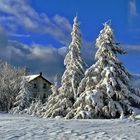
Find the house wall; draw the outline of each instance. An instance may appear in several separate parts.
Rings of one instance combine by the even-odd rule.
[[[38,77],[34,79],[35,80],[30,81],[30,88],[32,95],[33,98],[38,98],[42,99],[48,97],[51,93],[51,84],[45,80],[41,77]]]

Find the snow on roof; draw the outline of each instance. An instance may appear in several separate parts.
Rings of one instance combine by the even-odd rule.
[[[40,76],[45,80],[47,81],[45,82],[47,82],[51,84],[53,84],[51,82],[47,80],[43,75],[42,77],[42,73],[39,74],[29,75],[21,77],[24,79],[22,80],[24,80],[28,82],[29,82],[35,79]]]
[[[38,77],[39,76],[41,75],[39,74],[35,74],[37,75],[32,75],[24,76],[25,79],[29,82]]]

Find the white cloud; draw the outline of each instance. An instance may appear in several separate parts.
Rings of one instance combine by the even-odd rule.
[[[3,28],[0,27],[0,48],[5,48],[7,44],[8,38],[6,33]]]
[[[29,68],[31,72],[36,73],[40,72],[41,70],[51,81],[57,73],[62,74],[64,67],[63,65],[64,55],[62,50],[60,54],[60,52],[61,48],[58,48],[58,49],[52,46],[53,45],[43,46],[38,44],[26,45],[28,44],[23,44],[19,42],[11,40],[8,40],[7,35],[2,28],[1,30],[0,28],[0,58],[1,58],[16,66],[27,67]]]
[[[59,48],[58,50],[58,54],[63,55],[61,56],[65,56],[65,55],[67,51],[67,47],[64,46],[64,47]]]
[[[27,38],[32,37],[30,35],[26,34],[22,34],[12,33],[8,33],[8,36],[20,37],[18,38],[23,37]]]
[[[28,67],[31,71],[32,72],[34,73],[42,71],[50,80],[52,80],[54,76],[58,73],[62,73],[64,67],[63,66],[63,61],[64,57],[60,54],[58,53],[58,49],[57,49],[50,45],[48,46],[44,46],[37,44],[33,44],[30,46],[21,43],[16,41],[9,41],[7,46],[7,50],[3,52],[5,56],[4,59],[13,64],[17,66],[24,66]]]
[[[136,16],[138,15],[137,11],[136,2],[135,0],[130,0],[129,3],[129,12],[130,16],[133,16],[131,17]]]
[[[43,61],[48,61],[48,62],[53,60],[54,62],[55,58],[56,54],[57,56],[57,49],[50,45],[48,46],[42,46],[37,44],[33,44],[31,48],[30,46],[30,55],[28,55],[28,58],[31,59],[39,59]]]
[[[138,34],[139,34],[140,28],[139,26],[140,22],[140,14],[138,8],[139,8],[137,4],[137,0],[129,0],[129,3],[128,7],[129,5],[128,18],[128,24],[129,26],[128,31],[134,34]],[[133,36],[133,38],[138,38],[138,35],[137,36]]]
[[[71,27],[72,28],[69,22],[66,18],[61,16],[57,14],[57,16],[56,14],[53,18],[53,20],[56,24],[57,26],[58,24],[58,27],[64,30],[67,30],[67,32],[71,31]]]
[[[122,45],[124,49],[127,49],[125,50],[129,53],[138,53],[139,55],[140,51],[140,45],[135,45],[125,44],[123,45]]]
[[[55,15],[54,17],[50,18],[44,13],[41,13],[41,14],[37,12],[30,6],[28,1],[26,0],[1,0],[0,3],[0,12],[6,14],[6,16],[0,16],[0,19],[2,19],[0,22],[1,25],[6,28],[16,29],[16,27],[19,27],[24,28],[30,32],[32,32],[40,34],[48,34],[52,36],[59,41],[64,44],[68,44],[67,43],[69,40],[69,34],[71,30],[71,26],[68,20],[65,18],[59,15]],[[17,26],[14,26],[15,25]]]

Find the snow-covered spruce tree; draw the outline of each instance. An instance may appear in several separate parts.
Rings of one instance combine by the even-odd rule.
[[[31,102],[31,97],[30,99],[31,95],[31,94],[29,90],[30,86],[30,85],[27,81],[25,77],[24,79],[24,75],[21,82],[21,85],[20,90],[16,98],[16,100],[14,104],[14,108],[12,108],[11,113],[18,113],[23,114],[21,113],[26,113],[26,109],[30,106]]]
[[[121,47],[119,47],[119,44],[115,42],[113,32],[110,26],[106,22],[104,25],[104,29],[100,31],[100,34],[96,41],[96,48],[98,49],[95,56],[96,62],[96,63],[89,68],[85,73],[85,77],[82,80],[79,86],[78,93],[80,95],[74,105],[74,109],[73,109],[67,114],[66,118],[76,118],[84,119],[89,118],[87,119],[100,118],[120,118],[126,115],[126,116],[131,114],[131,112],[135,110],[135,106],[140,108],[140,97],[134,92],[130,92],[132,91],[129,86],[129,81],[130,75],[125,69],[121,62],[117,59],[117,54],[123,54],[125,53]]]
[[[76,16],[74,19],[73,29],[71,34],[72,38],[72,41],[69,46],[69,49],[64,61],[64,65],[66,66],[66,69],[63,74],[61,81],[61,86],[58,90],[57,87],[53,87],[53,94],[49,97],[45,115],[43,116],[46,117],[53,117],[58,116],[65,117],[68,112],[69,112],[71,108],[74,103],[77,96],[77,88],[80,82],[84,75],[84,65],[85,65],[81,57],[81,34],[79,30],[79,24],[77,18]]]

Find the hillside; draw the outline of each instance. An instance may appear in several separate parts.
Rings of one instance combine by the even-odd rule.
[[[133,121],[126,119],[122,120],[118,119],[114,120],[110,119],[111,120],[95,120],[97,119],[91,120],[74,120],[68,121],[70,120],[49,119],[37,118],[29,116],[12,115],[8,114],[0,114],[0,139],[3,140],[19,140],[17,139],[24,140],[28,140],[26,139],[35,140],[40,140],[38,139],[45,140],[98,140],[119,140],[117,139],[126,140],[134,140],[139,139],[140,135],[139,133],[140,127],[140,121]]]

